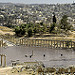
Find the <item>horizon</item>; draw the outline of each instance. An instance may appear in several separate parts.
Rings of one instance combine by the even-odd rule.
[[[41,0],[37,1],[39,0],[34,1],[36,0],[20,0],[22,1],[18,0],[13,1],[15,0],[6,0],[8,1],[4,0],[0,0],[0,3],[11,3],[16,4],[14,3],[19,4],[17,3],[22,4],[70,4],[75,2],[71,0],[65,0],[67,1],[63,0],[64,1],[60,0],[55,0],[51,1],[47,0],[43,0],[43,1]]]

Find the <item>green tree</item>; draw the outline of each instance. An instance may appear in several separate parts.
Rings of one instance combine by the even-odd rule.
[[[37,27],[34,27],[33,30],[34,36],[37,32]]]
[[[28,37],[31,37],[32,35],[32,28],[29,28],[28,31]]]
[[[32,27],[32,29],[34,25],[32,23],[28,23],[27,25],[26,23],[26,27],[27,29]]]
[[[16,30],[14,30],[17,36],[21,36],[25,35],[26,31],[25,25],[23,24],[19,26],[16,26],[15,29]]]
[[[67,20],[69,19],[67,19],[68,17],[69,16],[65,15],[63,16],[62,17],[60,24],[60,28],[66,30],[66,31],[71,29],[72,28],[72,24],[71,26]]]
[[[56,18],[54,13],[53,19],[53,23],[56,23]]]
[[[20,30],[19,26],[16,26],[14,31],[16,34],[18,36],[20,32]]]
[[[40,24],[35,24],[33,27],[33,31],[34,35],[37,33],[39,33],[40,29]]]
[[[52,23],[54,24],[51,24],[49,32],[52,33],[52,31],[56,30],[55,29],[56,23]]]
[[[39,31],[40,36],[41,35],[45,33],[46,33],[47,29],[47,28],[46,24],[42,24],[44,23],[40,24]]]

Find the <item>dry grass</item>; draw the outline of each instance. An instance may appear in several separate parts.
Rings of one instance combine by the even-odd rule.
[[[13,30],[9,28],[4,26],[0,26],[0,30],[6,30],[8,31]]]
[[[14,30],[4,26],[0,26],[0,35],[4,35],[8,34],[12,35],[16,34],[12,31]]]
[[[73,74],[72,75],[75,75],[73,73],[75,72],[75,67],[73,66],[66,68],[58,68],[58,71],[56,68],[52,68],[48,67],[49,68],[45,68],[41,67],[43,68],[38,68],[35,73],[34,73],[33,69],[26,69],[26,68],[21,71],[19,71],[19,68],[15,69],[16,68],[10,67],[0,68],[0,75],[38,75],[40,73],[55,73],[52,75],[59,75],[63,73],[63,75],[66,75],[67,72],[69,75],[69,72]]]
[[[34,71],[31,69],[24,69],[23,71],[19,71],[20,68],[19,67],[17,68],[10,67],[6,67],[4,68],[0,68],[0,75],[33,75]],[[36,75],[38,75],[37,72],[36,73],[35,71]]]

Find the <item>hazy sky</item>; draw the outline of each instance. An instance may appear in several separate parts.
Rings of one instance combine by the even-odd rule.
[[[7,2],[18,3],[31,4],[46,4],[44,3],[48,4],[61,3],[72,3],[74,1],[75,1],[75,0],[4,0],[0,0],[0,2],[4,3]]]

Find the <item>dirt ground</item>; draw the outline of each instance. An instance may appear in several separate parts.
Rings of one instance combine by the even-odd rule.
[[[7,27],[1,26],[0,27],[0,35],[7,35],[5,34],[14,35],[16,33],[12,31],[14,30]]]
[[[13,70],[13,67],[7,67],[3,68],[0,68],[0,75],[32,75],[33,73],[33,71],[29,72],[31,71],[26,71],[20,72]],[[37,73],[36,75],[38,75]],[[15,72],[14,73],[14,71],[15,71]]]

